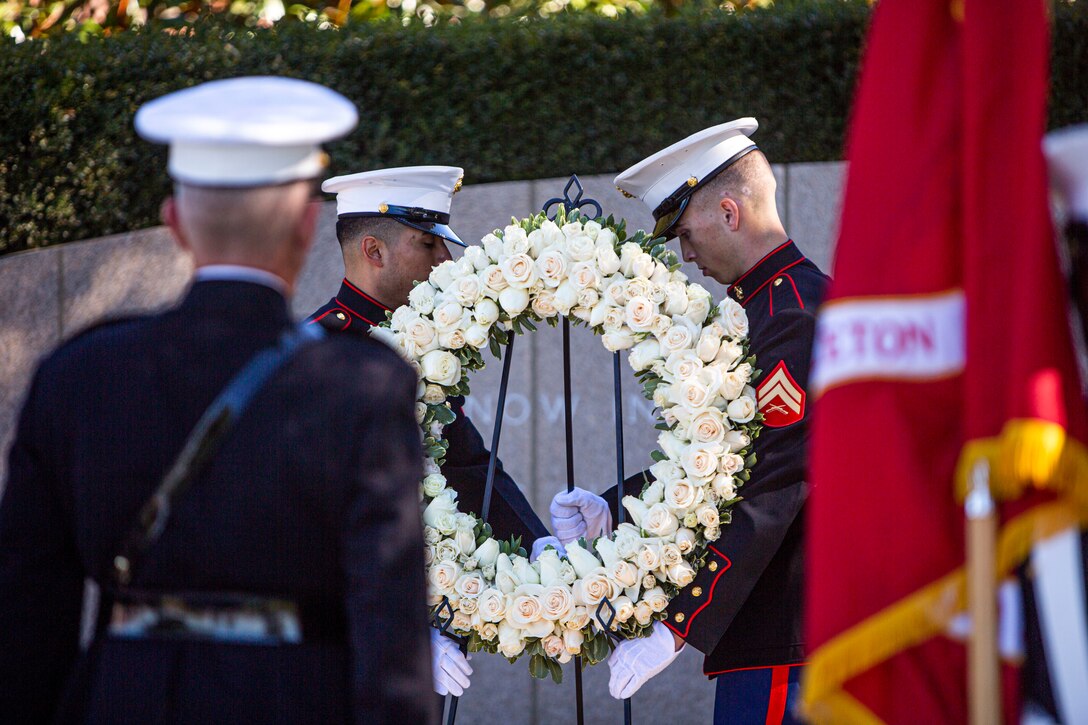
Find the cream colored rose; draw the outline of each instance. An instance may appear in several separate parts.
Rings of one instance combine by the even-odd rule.
[[[558,313],[555,303],[555,295],[553,291],[549,289],[545,289],[533,297],[531,304],[533,312],[542,318],[548,318],[556,316]]]
[[[739,397],[747,382],[748,377],[735,370],[724,375],[719,390],[720,395],[727,401],[732,401]]]
[[[654,338],[648,338],[633,346],[629,355],[628,360],[630,365],[636,372],[644,370],[650,367],[655,361],[660,359],[660,345]]]
[[[627,281],[626,294],[629,300],[635,297],[643,297],[650,299],[653,293],[653,285],[647,279],[637,277]]]
[[[555,305],[557,310],[564,315],[568,314],[577,303],[579,291],[568,279],[558,287],[555,292]]]
[[[532,287],[538,278],[535,263],[529,255],[521,253],[509,257],[502,262],[501,267],[504,278],[511,287],[526,290]]]
[[[454,262],[447,260],[432,269],[429,275],[428,280],[432,286],[439,290],[444,291],[453,283],[453,272]]]
[[[647,543],[641,546],[638,552],[637,557],[638,566],[645,571],[652,571],[657,569],[661,564],[661,555],[659,546]]]
[[[575,582],[573,588],[573,593],[576,603],[590,607],[596,606],[605,597],[611,598],[614,594],[613,587],[603,567],[600,567],[598,571]]]
[[[719,465],[719,472],[728,475],[732,475],[738,472],[744,468],[744,459],[735,453],[730,453],[722,456]]]
[[[647,573],[643,578],[641,583],[644,590],[652,588],[656,585],[658,580],[656,575],[653,573]]]
[[[712,401],[712,392],[696,376],[679,381],[672,387],[672,397],[674,402],[694,414],[705,409]]]
[[[499,624],[498,635],[499,642],[498,649],[501,654],[509,658],[517,657],[524,649],[526,645],[523,631],[516,628],[504,621]]]
[[[720,456],[723,450],[720,444],[694,444],[689,446],[680,459],[681,465],[688,477],[699,483],[708,482],[717,471]]]
[[[620,624],[627,622],[634,614],[634,605],[629,597],[622,595],[615,598],[612,604],[616,611],[613,626],[614,628],[618,622]]]
[[[625,307],[625,322],[634,332],[648,332],[657,311],[656,305],[645,297],[638,296],[630,298]]]
[[[620,259],[614,250],[611,244],[601,245],[598,239],[595,261],[602,274],[607,276],[614,274],[620,270]]]
[[[705,322],[711,311],[711,301],[709,295],[703,296],[691,296],[689,290],[688,306],[683,316],[689,320],[694,324],[701,327]]]
[[[695,414],[688,429],[694,443],[723,443],[728,428],[721,411],[714,408],[709,408]]]
[[[709,504],[703,504],[698,508],[696,512],[699,524],[705,527],[717,527],[720,522],[719,513],[715,505]]]
[[[648,512],[649,508],[643,501],[633,496],[623,496],[622,503],[635,525],[641,526],[643,520]]]
[[[748,336],[749,327],[747,316],[743,307],[730,297],[725,297],[719,305],[719,313],[716,319],[719,323],[727,336],[735,338]]]
[[[496,262],[502,255],[502,240],[497,237],[494,233],[489,233],[482,238],[481,243],[485,252],[491,261]]]
[[[522,312],[529,304],[529,293],[525,288],[509,287],[501,292],[499,296],[499,303],[503,309],[512,317],[516,316]]]
[[[432,405],[445,403],[446,395],[441,386],[433,384],[426,384],[422,398],[423,402]]]
[[[579,290],[577,301],[578,306],[586,311],[585,320],[589,321],[589,311],[599,303],[600,299],[599,293],[593,288]]]
[[[488,329],[477,323],[468,327],[464,333],[464,340],[467,345],[475,349],[482,349],[488,345],[489,335]]]
[[[417,402],[415,405],[415,416],[417,424],[422,424],[425,418],[428,409],[426,404],[422,402]]]
[[[483,578],[478,573],[471,573],[460,576],[455,585],[456,592],[463,598],[469,598],[474,599],[480,596],[486,588]]]
[[[661,344],[663,353],[667,356],[671,353],[691,348],[694,342],[691,331],[686,325],[677,324],[677,320],[682,318],[674,318],[672,320],[673,324],[661,335],[658,338]]]
[[[563,640],[565,651],[571,655],[576,655],[580,654],[582,645],[584,641],[584,635],[580,628],[568,628],[563,631]]]
[[[544,638],[541,642],[543,648],[546,656],[556,659],[565,652],[563,639],[559,636],[553,634]]]
[[[669,567],[667,576],[670,581],[680,587],[688,586],[694,578],[695,571],[685,560],[681,562]]]
[[[674,380],[681,381],[694,378],[698,376],[704,365],[693,350],[687,349],[671,352],[666,359],[665,369]]]
[[[595,242],[587,235],[583,233],[573,236],[568,236],[566,246],[567,252],[572,260],[576,262],[583,262],[591,259],[595,256],[596,250]]]
[[[633,335],[629,332],[615,331],[605,333],[602,337],[602,343],[606,349],[612,352],[631,348],[634,344],[635,340]]]
[[[666,284],[664,289],[666,298],[664,311],[668,316],[681,315],[687,310],[688,300],[686,289],[686,285],[682,282],[670,282]]]
[[[450,561],[438,561],[440,562],[432,566],[429,572],[429,578],[431,586],[434,590],[444,595],[453,594],[453,588],[461,573],[461,568],[457,563]]]
[[[727,411],[730,418],[739,423],[747,423],[753,419],[757,411],[756,403],[752,398],[742,395],[729,403]]]
[[[610,306],[605,309],[602,322],[603,329],[607,332],[621,332],[624,325],[625,313],[624,309],[620,307],[614,307]]]
[[[722,501],[728,501],[735,497],[736,493],[735,482],[732,475],[722,473],[715,476],[712,483],[712,489]]]
[[[483,289],[485,296],[496,300],[500,292],[509,286],[503,274],[501,267],[494,263],[478,274],[483,283]]]
[[[627,288],[627,281],[622,275],[615,275],[604,282],[604,297],[613,305],[619,307],[624,307],[628,299]]]
[[[672,319],[665,315],[657,314],[651,323],[650,332],[659,340],[663,339],[673,324]]]
[[[545,619],[551,621],[560,621],[569,615],[574,606],[574,599],[572,591],[568,586],[561,584],[554,584],[545,588],[540,597],[542,608],[541,616]]]
[[[632,275],[636,277],[649,278],[652,276],[655,270],[654,265],[655,261],[652,256],[644,252],[634,256],[632,262],[631,269]]]
[[[702,489],[695,486],[687,479],[681,479],[671,483],[665,487],[664,496],[664,502],[674,509],[685,510],[696,504],[698,494]]]
[[[667,543],[662,546],[661,553],[662,565],[665,567],[671,567],[682,561],[683,559],[679,546],[674,543]]]
[[[448,350],[455,350],[463,348],[466,344],[465,333],[459,329],[454,329],[441,332],[438,336],[438,342],[440,346]]]
[[[462,598],[458,604],[460,610],[468,615],[478,615],[478,603],[476,598]],[[478,621],[479,617],[473,617]]]
[[[457,561],[462,552],[456,540],[451,538],[440,540],[436,546],[436,558],[440,561]]]
[[[692,529],[685,527],[678,530],[674,540],[677,547],[681,554],[687,554],[693,549],[696,541],[696,534]]]
[[[578,262],[571,267],[570,277],[575,287],[581,290],[592,289],[597,289],[601,283],[601,276],[594,262],[592,260]]]
[[[538,584],[522,584],[512,593],[512,599],[507,611],[507,621],[516,627],[524,629],[542,618],[543,609],[540,598],[543,593],[543,587]]]
[[[643,529],[654,536],[666,537],[672,535],[678,529],[679,522],[666,503],[660,503],[651,506],[641,524]]]
[[[721,338],[710,329],[704,329],[700,335],[695,350],[699,358],[706,363],[711,363],[716,358],[721,346]]]
[[[406,323],[404,330],[404,337],[415,346],[417,351],[421,355],[436,349],[440,343],[435,327],[429,320],[423,317],[418,317]]]
[[[474,305],[483,297],[484,287],[480,279],[476,274],[469,274],[469,275],[456,279],[450,289],[451,292],[458,303],[465,307],[470,307]]]
[[[671,385],[665,384],[660,384],[654,391],[652,397],[652,401],[655,407],[663,409],[671,405]]]
[[[663,611],[668,605],[668,598],[661,587],[655,587],[643,593],[643,599],[652,609],[656,613]]]
[[[486,622],[498,623],[504,620],[506,616],[507,604],[507,596],[502,592],[495,588],[488,588],[481,593],[478,597],[478,607],[481,619]]]
[[[570,265],[569,257],[560,249],[550,249],[538,257],[536,264],[537,271],[540,278],[548,288],[555,288],[566,279]]]
[[[628,561],[620,559],[613,563],[609,570],[609,574],[621,587],[626,588],[634,586],[638,581],[638,569]]]
[[[455,300],[446,298],[444,301],[439,302],[435,308],[433,315],[435,329],[440,331],[455,327],[460,323],[463,311],[463,307]]]
[[[431,545],[426,545],[424,548],[424,559],[425,565],[429,567],[436,559],[436,551],[435,546]]]
[[[736,453],[748,447],[751,443],[751,439],[749,435],[743,431],[735,430],[731,430],[724,436],[723,444],[728,452]]]
[[[649,604],[643,600],[638,603],[634,609],[634,616],[638,624],[644,626],[648,625],[652,620],[653,610]]]
[[[708,541],[716,541],[720,536],[720,527],[706,527],[703,532],[704,538]]]
[[[673,461],[667,460],[657,462],[652,465],[649,470],[651,474],[655,477],[656,481],[665,484],[678,480],[684,475],[679,466]]]
[[[455,355],[443,350],[434,350],[425,354],[420,361],[423,372],[424,378],[436,384],[448,387],[453,385],[460,381],[461,375],[461,364]]]

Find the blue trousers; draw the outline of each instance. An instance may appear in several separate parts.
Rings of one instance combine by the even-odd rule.
[[[802,669],[799,665],[738,670],[716,676],[716,693],[713,725],[800,725],[801,721],[794,712],[800,700],[800,680]]]

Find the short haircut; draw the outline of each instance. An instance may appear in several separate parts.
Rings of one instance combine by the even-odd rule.
[[[244,250],[258,252],[288,239],[293,233],[309,202],[312,184],[308,181],[298,181],[279,185],[244,188],[212,188],[176,183],[174,193],[181,225],[192,240],[219,254]]]
[[[727,196],[734,199],[745,201],[754,208],[761,208],[767,195],[774,192],[774,177],[769,163],[761,151],[756,149],[744,156],[706,184],[705,198],[712,199],[716,202]]]
[[[396,220],[386,217],[346,217],[337,219],[336,230],[337,237],[341,245],[354,244],[366,236],[372,236],[391,244],[400,240],[407,227]]]

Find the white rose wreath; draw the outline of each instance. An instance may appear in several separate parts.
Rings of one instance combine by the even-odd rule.
[[[561,665],[579,654],[592,665],[606,658],[613,644],[594,614],[604,597],[614,606],[613,634],[625,638],[646,636],[679,590],[690,583],[706,558],[706,543],[717,539],[754,461],[750,445],[761,429],[751,380],[758,374],[749,351],[744,308],[728,297],[714,308],[709,292],[680,273],[678,256],[640,230],[628,242],[623,223],[560,210],[554,222],[540,213],[483,237],[482,246],[468,247],[461,259],[440,264],[374,334],[400,351],[421,376],[416,416],[423,430],[426,459],[422,493],[431,614],[446,600],[452,608],[451,632],[466,638],[469,651],[499,652],[512,662],[527,652],[532,676],[561,679]],[[483,347],[498,355],[511,334],[535,329],[535,320],[555,325],[560,315],[591,327],[609,351],[630,349],[629,360],[646,394],[659,411],[659,450],[651,451],[653,482],[645,484],[640,496],[622,499],[631,520],[606,537],[568,544],[564,558],[550,547],[531,563],[517,540],[498,542],[476,514],[458,511],[457,495],[439,471],[447,449],[441,430],[456,419],[446,398],[469,393],[467,373],[484,368]]]

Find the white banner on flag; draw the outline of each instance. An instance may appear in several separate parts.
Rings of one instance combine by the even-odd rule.
[[[820,312],[817,322],[812,388],[816,394],[847,383],[871,380],[931,380],[956,374],[963,369],[965,358],[964,322],[965,318],[965,299],[959,289],[934,295],[861,298],[847,298],[830,302]]]

